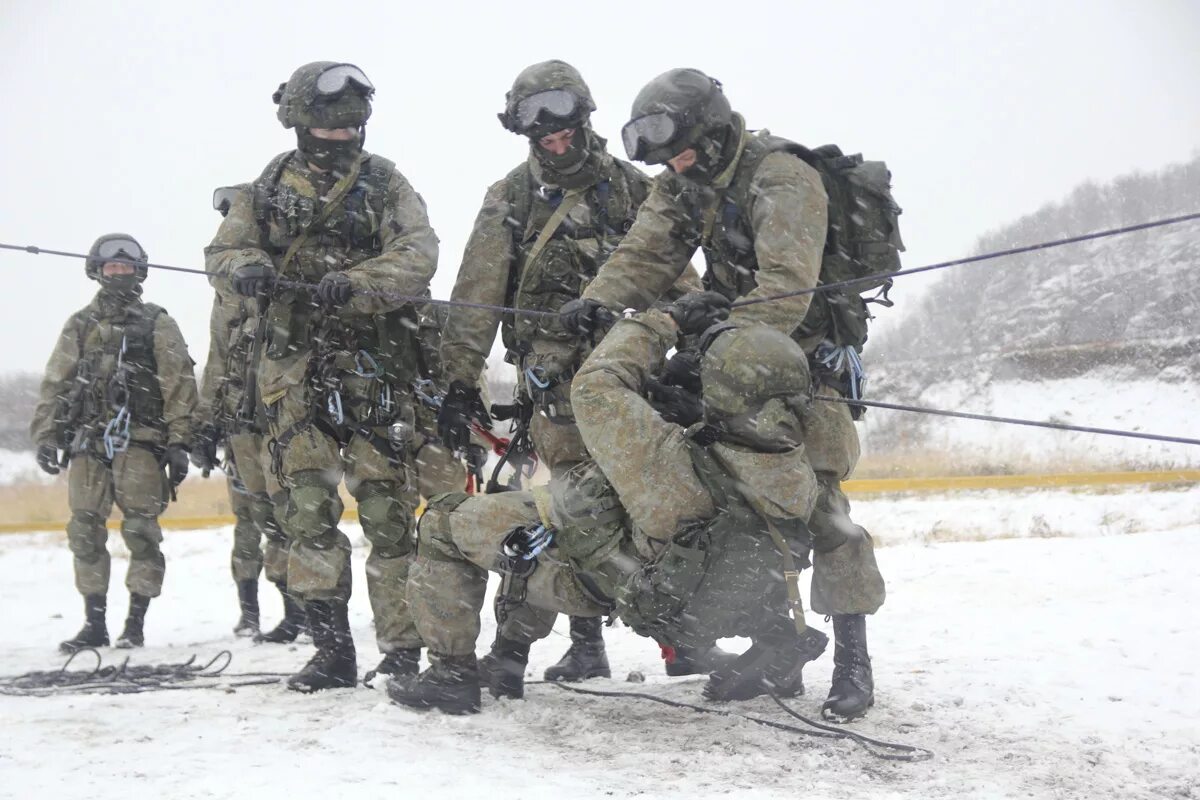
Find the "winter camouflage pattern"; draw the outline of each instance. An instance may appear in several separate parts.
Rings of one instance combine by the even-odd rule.
[[[364,153],[359,161],[359,178],[332,209],[324,208],[341,177],[312,170],[297,153],[285,156],[275,184],[237,197],[206,253],[209,277],[219,292],[230,293],[232,273],[245,264],[273,264],[281,278],[314,283],[331,270],[349,276],[353,296],[335,311],[316,306],[309,291],[277,287],[270,298],[268,350],[259,361],[258,386],[276,448],[277,468],[289,496],[280,521],[292,540],[288,562],[288,588],[309,600],[349,596],[349,541],[337,527],[343,508],[336,489],[342,478],[358,503],[363,530],[372,545],[366,571],[379,646],[385,652],[421,645],[408,614],[404,588],[415,540],[413,515],[418,496],[405,453],[388,445],[391,422],[413,423],[411,383],[417,372],[416,312],[410,302],[392,296],[424,297],[436,266],[438,247],[421,198],[389,161]],[[337,427],[332,385],[336,386],[346,420],[348,443],[329,435]],[[365,368],[361,352],[369,354],[380,370]],[[266,209],[255,209],[254,195],[263,194]],[[295,256],[284,264],[289,248]]]
[[[113,297],[103,288],[91,303],[68,319],[47,365],[31,427],[33,442],[68,449],[72,457],[68,472],[70,519],[67,527],[68,541],[73,554],[77,589],[84,595],[107,593],[111,563],[106,547],[106,521],[115,503],[123,514],[121,533],[131,554],[126,583],[132,592],[155,598],[161,591],[165,563],[159,545],[163,537],[157,519],[166,507],[169,487],[159,457],[168,445],[188,445],[197,398],[193,364],[178,326],[164,311],[144,305],[139,297]],[[102,402],[91,392],[105,393],[111,382],[118,379],[123,360],[129,357],[128,395],[148,398],[131,402],[130,446],[109,461],[101,438],[116,410]],[[142,329],[149,333],[145,341],[130,343],[125,333]],[[121,342],[126,341],[126,353],[121,356]]]

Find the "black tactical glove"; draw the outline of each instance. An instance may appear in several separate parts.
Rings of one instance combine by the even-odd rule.
[[[232,275],[232,282],[235,290],[240,296],[253,297],[269,293],[276,279],[276,272],[272,265],[266,264],[248,264],[237,268]]]
[[[678,350],[667,362],[658,378],[663,384],[680,387],[696,395],[701,395],[701,373],[700,369],[701,353],[697,350]]]
[[[670,385],[653,378],[648,378],[646,384],[649,401],[664,420],[687,428],[703,419],[704,407],[700,396],[680,386]]]
[[[168,446],[163,457],[163,463],[166,467],[170,485],[172,492],[186,477],[189,467],[189,454],[186,446],[177,443]]]
[[[612,324],[615,319],[613,314],[600,303],[594,300],[585,298],[577,298],[566,303],[559,310],[560,325],[568,332],[583,337],[591,337],[599,327]]]
[[[491,420],[483,403],[479,388],[456,380],[452,382],[444,397],[438,413],[437,422],[439,436],[446,447],[456,452],[470,443],[470,422],[475,421],[486,427],[491,426]]]
[[[682,335],[697,335],[717,323],[728,319],[731,309],[731,301],[720,293],[709,291],[687,293],[666,308],[676,323]]]
[[[57,448],[51,444],[42,444],[37,447],[36,458],[37,464],[43,471],[51,475],[56,475],[60,473],[59,461]]]
[[[220,434],[216,426],[210,423],[204,423],[194,432],[191,444],[190,458],[192,464],[202,471],[204,477],[219,466],[217,452]]]
[[[350,277],[342,272],[330,272],[323,276],[317,287],[316,292],[321,304],[330,307],[338,307],[348,302],[352,294],[352,289]]]

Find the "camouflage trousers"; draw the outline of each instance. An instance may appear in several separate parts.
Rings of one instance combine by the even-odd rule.
[[[420,495],[427,499],[442,493],[463,490],[466,479],[466,471],[461,461],[449,450],[441,444],[438,436],[435,412],[423,403],[416,403],[415,407],[416,433],[410,452],[410,461]]]
[[[535,411],[530,426],[530,432],[535,451],[542,463],[549,469],[551,486],[555,487],[572,467],[590,459],[577,425],[552,423],[542,411]],[[511,641],[530,642],[544,638],[552,632],[558,613],[549,608],[525,602],[519,597],[508,596],[506,592],[507,582],[497,594],[495,610],[498,634]],[[598,616],[601,614],[583,615],[571,613],[575,616]]]
[[[538,522],[539,514],[532,494],[528,492],[509,492],[487,495],[448,494],[432,501],[420,521],[418,552],[409,577],[409,603],[417,629],[432,654],[458,656],[473,654],[480,631],[480,613],[485,599],[488,571],[496,571],[496,561],[504,537],[513,527]],[[553,545],[538,557],[536,570],[523,582],[524,605],[552,618],[558,613],[596,618],[607,611],[593,600]],[[525,637],[516,641],[533,641]]]
[[[858,435],[847,405],[816,400],[806,421],[805,446],[821,490],[809,524],[813,537],[813,567],[810,602],[814,612],[825,615],[873,614],[885,601],[885,584],[876,562],[870,533],[849,518],[850,505],[839,484],[852,473],[861,453]],[[818,395],[829,395],[834,391],[823,386]]]
[[[266,578],[276,584],[286,584],[289,539],[276,520],[276,511],[283,512],[286,502],[286,493],[270,470],[270,455],[267,448],[267,437],[253,432],[230,435],[227,445],[231,453],[234,471],[227,481],[230,500],[235,518],[234,539],[231,560],[231,571],[235,581],[256,580],[265,567]]]
[[[124,452],[116,454],[110,465],[88,454],[78,453],[69,464],[68,487],[71,518],[67,525],[68,543],[74,558],[75,586],[82,595],[106,595],[109,586],[111,562],[106,544],[108,532],[106,522],[115,501],[123,516],[121,534],[131,556],[125,582],[129,592],[152,597],[160,596],[165,570],[165,560],[160,548],[163,536],[157,518],[166,509],[168,494],[167,478],[157,456],[145,447],[132,445]]]
[[[360,523],[371,547],[366,566],[367,582],[379,649],[385,653],[422,646],[406,601],[406,589],[415,543],[416,490],[404,455],[387,447],[387,426],[368,428],[374,439],[355,432],[344,445],[328,432],[334,428],[320,399],[311,397],[307,386],[300,384],[273,398],[267,409],[282,481],[288,495],[280,522],[291,540],[287,566],[287,587],[305,599],[348,598],[351,590],[350,541],[338,528],[344,506],[337,489],[344,476],[347,490],[357,500]],[[396,403],[409,403],[409,398],[397,395]],[[347,408],[353,395],[347,386]]]

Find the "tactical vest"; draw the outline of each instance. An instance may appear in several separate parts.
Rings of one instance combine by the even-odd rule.
[[[126,308],[121,319],[99,319],[89,307],[76,314],[80,358],[74,383],[68,394],[60,423],[64,441],[77,451],[85,448],[123,408],[128,412],[131,430],[141,428],[165,433],[164,408],[154,348],[154,331],[157,319],[165,310],[155,304],[136,302]]]
[[[370,153],[361,163],[360,174],[335,211],[317,225],[324,206],[312,187],[286,170],[295,150],[274,158],[252,186],[254,214],[261,231],[261,241],[272,258],[281,279],[316,284],[327,272],[344,270],[382,253],[380,234],[388,185],[396,167],[392,161]],[[349,319],[326,314],[314,303],[309,289],[276,287],[271,298],[266,335],[267,358],[279,359],[318,343],[319,347],[355,353],[365,351],[394,387],[408,386],[415,376],[417,313],[410,305],[385,314]],[[308,239],[288,264],[281,263],[294,240],[307,234]]]
[[[568,193],[558,189],[550,190],[538,185],[527,162],[514,170],[507,179],[507,199],[511,213],[506,222],[512,229],[516,247],[509,273],[505,306],[556,313],[564,303],[578,298],[633,224],[637,210],[648,194],[648,180],[639,170],[615,158],[608,176],[582,193],[577,200]],[[554,317],[510,314],[502,318],[502,340],[507,350],[510,363],[518,364],[535,339],[573,340]],[[532,261],[528,257],[562,202],[575,202],[588,208],[590,225],[576,225],[567,214]]]
[[[752,202],[751,183],[764,157],[780,150],[795,155],[819,172],[828,197],[828,228],[819,279],[820,285],[892,272],[900,269],[899,253],[904,250],[897,219],[901,211],[890,193],[890,173],[883,162],[865,162],[860,155],[845,156],[834,144],[811,150],[788,140],[766,134],[748,136],[736,170],[736,178],[719,200],[711,233],[700,240],[710,267],[704,278],[706,287],[734,299],[750,293],[757,285],[755,275],[758,268],[749,212]],[[891,305],[886,295],[891,279],[879,278],[850,287],[815,293],[807,315],[792,336],[809,350],[822,339],[860,351],[866,340],[869,315],[862,292],[882,288],[880,296],[870,300]]]
[[[261,433],[267,429],[257,390],[257,360],[261,355],[261,348],[255,344],[263,334],[261,321],[254,307],[254,299],[237,297],[238,313],[232,316],[224,332],[226,345],[225,349],[224,372],[220,377],[213,401],[214,422],[219,429],[228,433],[254,432]]]

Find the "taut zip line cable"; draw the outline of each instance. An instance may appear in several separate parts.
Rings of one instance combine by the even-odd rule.
[[[736,301],[732,305],[738,307],[776,301],[804,295],[850,287],[860,284],[936,270],[1014,255],[1032,252],[1172,225],[1200,219],[1200,212],[1177,216],[994,252],[861,278],[819,285],[813,287],[767,297]],[[429,297],[405,295],[398,293],[365,291],[358,294],[408,302],[482,309],[527,316],[558,316],[557,312],[522,309],[500,305],[438,299]],[[0,250],[16,251],[36,255],[43,254],[82,259],[89,258],[88,254],[50,249],[32,245],[18,245],[0,242]],[[133,260],[113,257],[106,261],[145,266],[149,268],[207,276],[206,270],[155,263],[142,263]],[[317,284],[278,280],[277,285],[287,288],[300,288],[315,290]]]
[[[1183,223],[1200,219],[1200,212],[1196,212],[993,252],[861,278],[825,284],[772,296],[733,302],[732,307],[741,307],[854,286],[859,284],[932,271],[1014,255],[1039,251]],[[942,416],[1146,440],[1193,445],[1200,445],[1200,439],[1022,419],[925,408],[899,404],[841,398],[817,397],[825,401]],[[557,312],[522,309],[500,305],[447,300],[388,292],[366,291],[358,294],[413,303],[464,307],[530,316],[558,316]],[[0,243],[0,250],[17,251],[35,255],[43,254],[82,259],[90,258],[88,254],[4,243]],[[156,263],[141,263],[132,259],[112,258],[106,260],[168,271],[207,276],[206,270]],[[316,290],[316,284],[283,280],[276,280],[275,285],[285,288]]]

